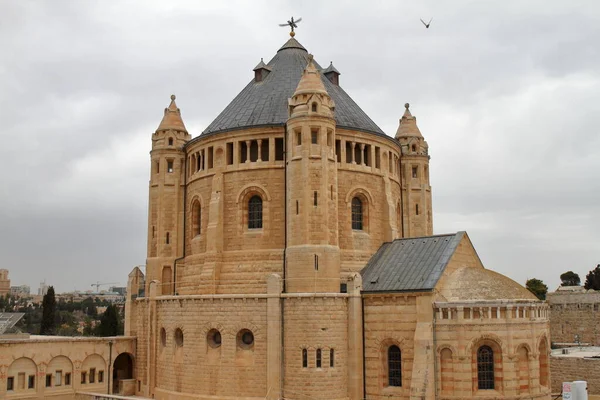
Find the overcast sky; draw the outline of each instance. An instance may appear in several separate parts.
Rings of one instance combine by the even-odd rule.
[[[0,0],[0,268],[9,268],[12,285],[29,284],[34,292],[43,279],[59,291],[86,290],[96,281],[124,284],[133,266],[145,263],[150,139],[173,92],[188,129],[195,138],[253,77],[252,69],[262,57],[268,61],[289,37],[287,29],[276,26],[293,16],[303,18],[295,36],[323,66],[332,61],[341,74],[339,83],[383,130],[393,137],[407,101],[430,147],[435,233],[467,231],[486,267],[501,272],[523,284],[528,277],[543,279],[554,291],[561,273],[572,269],[583,278],[600,260],[600,2],[590,1],[324,1],[54,1]],[[434,17],[428,30],[418,20]]]

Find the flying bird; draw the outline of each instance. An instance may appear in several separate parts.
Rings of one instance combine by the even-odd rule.
[[[432,17],[428,23],[426,23],[422,20],[424,19],[420,19],[420,20],[428,30],[429,26],[430,27],[431,22],[433,18]]]

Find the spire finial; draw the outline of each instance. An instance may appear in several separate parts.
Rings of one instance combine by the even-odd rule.
[[[405,103],[405,108],[408,110],[410,106],[410,104],[409,103]]]
[[[302,19],[303,18],[299,18],[296,20],[295,21],[293,15],[290,20],[286,21],[288,22],[284,24],[280,24],[278,25],[282,27],[289,26],[291,29],[290,36],[293,38],[295,35],[294,28],[297,28],[297,23],[299,23]]]
[[[173,102],[176,98],[176,97],[173,93],[170,97],[170,98]]]

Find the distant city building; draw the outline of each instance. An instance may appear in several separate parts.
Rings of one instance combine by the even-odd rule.
[[[38,290],[38,296],[42,296],[46,295],[49,287],[46,283],[45,281],[41,282],[40,281],[40,286]]]
[[[11,288],[10,287],[10,280],[8,276],[9,272],[7,269],[0,269],[0,296],[4,296],[10,293]]]
[[[11,295],[20,297],[25,296],[29,296],[31,291],[30,286],[28,285],[22,285],[18,286],[11,286],[10,291]]]
[[[109,290],[110,292],[122,294],[120,295],[124,296],[126,295],[127,288],[125,287],[111,287]]]

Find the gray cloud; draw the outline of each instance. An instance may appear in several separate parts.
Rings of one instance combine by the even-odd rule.
[[[405,102],[409,101],[431,149],[431,175],[434,197],[434,228],[437,233],[467,229],[485,265],[520,281],[535,276],[556,287],[560,273],[571,269],[583,275],[600,261],[599,159],[600,143],[596,121],[600,99],[600,7],[592,0],[576,4],[553,1],[464,2],[443,3],[428,1],[405,5],[397,2],[242,2],[128,1],[115,3],[56,1],[51,4],[29,1],[1,3],[0,45],[4,56],[0,68],[0,181],[0,252],[15,284],[35,284],[44,277],[60,290],[85,289],[94,281],[124,282],[131,268],[145,259],[150,134],[158,124],[171,93],[176,93],[188,129],[196,137],[247,83],[259,58],[270,59],[287,38],[286,29],[276,27],[292,15],[304,17],[296,37],[324,66],[331,60],[341,72],[341,85],[388,134],[394,135]],[[418,18],[434,18],[430,29],[424,29]]]

